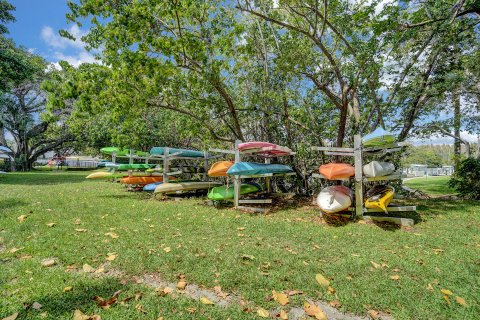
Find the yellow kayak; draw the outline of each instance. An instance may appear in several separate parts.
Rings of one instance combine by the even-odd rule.
[[[387,208],[394,196],[395,191],[393,187],[387,186],[375,186],[366,193],[365,207],[369,209],[380,209],[387,213]]]
[[[108,178],[113,176],[113,173],[111,172],[101,171],[103,172],[96,172],[92,173],[85,178],[87,179],[95,179]]]

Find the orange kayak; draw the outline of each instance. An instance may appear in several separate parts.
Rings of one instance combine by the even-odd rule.
[[[351,177],[355,175],[355,170],[353,166],[349,164],[343,163],[329,163],[327,164],[321,165],[319,168],[319,173],[325,177],[326,178],[331,180],[338,179],[342,179]]]
[[[143,186],[152,183],[158,182],[162,182],[163,180],[163,176],[133,176],[131,177],[125,177],[121,179],[121,183],[126,184],[135,185],[139,185]]]
[[[235,163],[231,161],[220,161],[215,163],[211,166],[211,167],[208,172],[209,177],[220,177],[228,175],[226,173],[230,167]]]

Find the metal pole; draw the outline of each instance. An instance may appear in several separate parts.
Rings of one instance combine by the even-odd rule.
[[[361,135],[354,135],[354,150],[355,172],[355,212],[354,216],[361,219],[363,215],[363,165],[362,154]]]
[[[241,186],[241,181],[240,176],[236,175],[235,177],[234,175],[234,203],[235,207],[239,207],[239,202]],[[234,149],[235,153],[235,163],[237,163],[241,162],[241,157],[240,152],[238,148],[238,146],[241,142],[240,140],[236,140]]]

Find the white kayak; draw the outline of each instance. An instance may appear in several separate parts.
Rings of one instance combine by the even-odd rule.
[[[387,162],[386,162],[373,161],[363,166],[363,172],[366,177],[380,177],[389,175],[395,172],[395,168],[394,164]]]
[[[333,213],[342,211],[348,209],[352,204],[352,191],[348,188],[344,186],[338,185],[336,186],[330,186],[322,189],[317,198],[317,203],[320,208],[323,212],[329,213]]]

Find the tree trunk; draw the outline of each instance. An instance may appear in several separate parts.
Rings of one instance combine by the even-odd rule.
[[[454,117],[453,122],[455,139],[454,142],[454,161],[455,169],[457,169],[460,163],[461,151],[461,145],[460,130],[461,124],[460,95],[457,94],[459,93],[454,93],[453,95]]]

